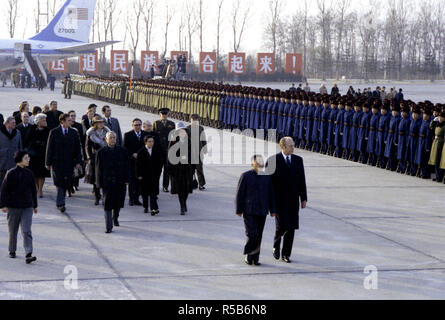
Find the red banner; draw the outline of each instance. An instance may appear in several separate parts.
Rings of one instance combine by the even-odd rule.
[[[157,51],[141,51],[141,63],[140,68],[142,73],[150,73],[152,66],[154,69],[156,74],[158,72],[159,58],[159,52]]]
[[[67,59],[58,59],[60,60],[56,60],[49,62],[49,66],[48,69],[50,73],[67,73],[67,69],[68,63]]]
[[[246,72],[246,54],[244,53],[229,53],[228,56],[228,73],[231,74],[238,75],[247,73]]]
[[[95,52],[87,55],[81,56],[79,58],[79,71],[81,74],[84,73],[90,74],[90,73],[94,74],[98,74],[98,53],[96,50]]]
[[[213,74],[217,72],[217,59],[216,52],[201,52],[200,54],[199,69],[199,73],[202,74]]]
[[[257,53],[257,57],[256,74],[259,75],[263,75],[274,74],[275,70],[275,57],[273,53]]]
[[[128,55],[128,51],[124,50],[112,50],[111,53],[111,57],[110,70],[112,74],[128,74],[129,72]]]
[[[285,73],[297,75],[302,75],[303,73],[303,59],[302,54],[286,54],[285,61]]]

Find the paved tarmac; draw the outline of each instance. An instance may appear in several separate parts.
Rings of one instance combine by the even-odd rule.
[[[105,234],[103,211],[94,205],[90,185],[81,184],[81,191],[67,201],[67,214],[62,214],[55,208],[55,189],[49,178],[45,187],[45,196],[39,203],[39,213],[34,218],[33,229],[36,263],[26,266],[20,237],[17,260],[8,259],[7,241],[8,237],[5,213],[0,214],[0,293],[0,299],[275,299],[445,299],[445,185],[398,174],[318,154],[297,150],[305,162],[309,201],[308,208],[301,213],[301,229],[296,234],[291,265],[276,261],[272,256],[272,244],[275,224],[273,218],[268,218],[264,234],[260,268],[244,265],[242,253],[245,238],[242,220],[234,213],[234,196],[240,174],[249,169],[249,165],[240,161],[252,155],[256,140],[226,133],[224,137],[233,137],[240,142],[234,146],[222,144],[223,157],[233,161],[206,165],[207,191],[197,191],[190,197],[188,215],[180,217],[178,198],[162,192],[159,199],[161,214],[155,217],[144,214],[141,207],[126,207],[121,214],[121,226],[110,235]],[[0,113],[6,116],[17,110],[20,102],[27,99],[32,107],[57,100],[61,111],[76,110],[80,118],[92,100],[75,96],[66,101],[59,92],[0,88]],[[113,116],[119,118],[123,131],[129,130],[133,117],[156,120],[158,116],[112,104]],[[367,266],[374,266],[378,271],[370,274],[378,289],[366,289],[364,283],[369,274],[363,272]],[[216,141],[218,135],[209,131],[214,156],[219,155]],[[276,152],[276,144],[269,144],[265,156]],[[64,280],[78,274],[77,290],[74,282]],[[104,102],[96,101],[100,107]]]

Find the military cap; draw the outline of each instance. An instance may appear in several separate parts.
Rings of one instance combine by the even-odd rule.
[[[171,110],[167,108],[163,108],[159,110],[159,113],[165,115],[167,115],[170,111]]]

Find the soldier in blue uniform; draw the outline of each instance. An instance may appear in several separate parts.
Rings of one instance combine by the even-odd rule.
[[[327,154],[331,156],[334,154],[335,150],[335,128],[336,124],[335,123],[339,110],[338,109],[338,104],[337,100],[331,100],[331,108],[328,123],[327,146],[328,144]]]
[[[399,114],[400,108],[395,102],[391,102],[392,115],[390,119],[387,138],[386,141],[384,156],[385,156],[387,165],[386,170],[396,171],[397,167],[397,150],[398,136],[399,136],[398,132],[399,124],[401,119]]]
[[[275,100],[273,105],[272,105],[270,125],[270,129],[274,129],[277,130],[277,129],[278,121],[277,123],[278,117],[279,106],[283,103],[281,102],[282,94],[280,90],[276,90],[275,95]]]
[[[406,173],[407,165],[407,150],[408,134],[410,126],[411,121],[409,115],[410,108],[407,102],[401,102],[401,115],[402,119],[399,123],[398,131],[397,152],[397,157],[398,163],[397,172],[404,174]]]
[[[309,100],[309,107],[307,111],[305,120],[306,122],[306,144],[305,149],[308,150],[312,150],[313,143],[312,140],[312,136],[314,124],[314,117],[316,108],[314,102],[315,97],[311,97]]]
[[[338,106],[338,112],[335,119],[334,126],[334,145],[335,149],[334,156],[340,158],[343,156],[343,148],[342,144],[343,136],[344,118],[345,112],[345,102],[344,100],[340,100]]]
[[[384,155],[386,147],[387,137],[388,137],[389,125],[391,117],[389,113],[390,107],[390,100],[384,100],[380,112],[380,116],[377,129],[377,136],[375,150],[375,154],[377,158],[377,166],[383,169],[387,169],[387,160]]]
[[[350,130],[349,145],[348,147],[349,151],[349,160],[356,162],[358,162],[359,157],[359,153],[356,149],[358,140],[358,135],[361,119],[363,115],[362,106],[362,101],[357,101],[355,104],[354,108],[354,112],[352,122],[352,126]]]
[[[329,133],[328,131],[330,115],[331,111],[329,101],[326,97],[323,102],[322,109],[320,116],[320,127],[319,125],[320,131],[319,139],[320,147],[320,153],[325,154],[327,153],[328,149],[328,139]]]
[[[423,118],[421,126],[419,131],[419,135],[417,147],[416,154],[414,162],[419,168],[417,175],[423,179],[431,179],[431,172],[428,163],[431,149],[433,132],[430,129],[430,124],[432,120],[432,111],[431,106],[425,105],[423,112]]]
[[[266,131],[266,132],[270,129],[272,129],[272,112],[274,108],[276,101],[280,98],[276,97],[275,98],[276,92],[271,92],[269,97],[269,101],[267,105],[266,114],[264,124],[264,128]]]
[[[292,106],[294,109],[292,123],[293,121],[292,129],[292,133],[290,136],[294,137],[296,147],[300,147],[300,145],[301,141],[299,136],[300,126],[299,128],[300,122],[300,114],[302,111],[302,103],[300,93],[295,96],[297,97],[293,96],[296,100],[291,100]],[[293,104],[292,101],[296,101]]]
[[[420,128],[423,122],[420,115],[421,114],[420,107],[414,104],[413,105],[411,115],[412,119],[410,124],[407,145],[407,159],[408,165],[406,173],[412,176],[416,176],[418,170],[418,166],[415,162],[415,158],[417,150],[417,146],[419,141],[419,136]]]
[[[321,113],[323,108],[321,105],[321,99],[322,98],[318,97],[315,102],[315,108],[313,121],[312,140],[313,145],[312,150],[314,152],[319,152],[320,150],[320,133]]]
[[[376,152],[376,144],[377,138],[378,128],[380,117],[380,108],[382,104],[380,98],[374,101],[372,106],[370,123],[369,126],[369,131],[368,140],[366,148],[366,151],[369,156],[367,165],[376,166],[378,158]]]
[[[286,97],[285,99],[286,93],[284,92],[281,93],[280,101],[277,108],[277,113],[276,118],[277,120],[276,125],[278,140],[280,140],[282,136],[283,138],[284,128],[285,111],[286,103]]]
[[[307,113],[309,109],[309,103],[308,98],[307,96],[303,96],[303,100],[302,104],[300,104],[299,120],[298,137],[300,141],[300,143],[299,147],[303,150],[306,146],[306,119]]]
[[[285,132],[285,136],[290,136],[295,138],[294,134],[295,128],[294,129],[295,121],[295,115],[297,111],[297,109],[296,94],[291,92],[290,95],[290,100],[289,107],[287,115],[287,119]],[[297,139],[298,141],[298,137],[296,137]]]
[[[352,108],[353,101],[347,101],[345,107],[345,112],[343,118],[343,126],[342,145],[343,151],[342,158],[347,159],[349,159],[350,155],[350,151],[349,147],[350,143],[350,135],[351,131],[354,112]]]
[[[359,160],[362,164],[366,164],[369,158],[369,154],[367,151],[367,146],[369,138],[370,127],[371,113],[370,109],[372,101],[368,101],[363,104],[363,114],[361,118],[358,132],[358,136],[356,150],[359,155]]]

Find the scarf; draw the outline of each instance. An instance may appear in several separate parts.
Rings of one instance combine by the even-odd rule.
[[[105,140],[106,136],[107,133],[111,131],[109,128],[105,127],[103,128],[102,132],[100,132],[93,127],[89,129],[88,130],[86,134],[92,142],[93,142],[103,147],[107,146],[107,144]]]

